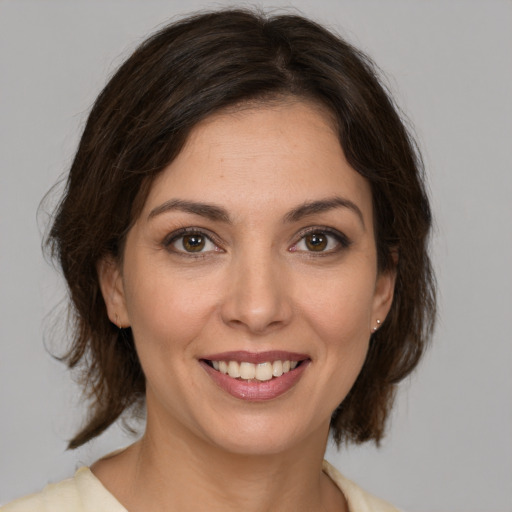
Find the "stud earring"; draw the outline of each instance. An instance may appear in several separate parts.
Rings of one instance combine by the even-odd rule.
[[[373,332],[376,332],[380,326],[381,322],[381,321],[377,319],[376,321],[377,325],[373,327]]]

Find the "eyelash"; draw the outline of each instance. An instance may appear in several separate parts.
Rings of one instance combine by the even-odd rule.
[[[350,239],[344,234],[335,229],[322,226],[312,226],[300,232],[298,241],[289,249],[292,252],[304,252],[310,257],[326,256],[335,254],[349,248],[352,243]],[[337,244],[337,246],[331,249],[324,251],[303,251],[294,249],[298,244],[305,240],[308,235],[315,235],[315,234],[328,236],[334,238]]]
[[[352,243],[347,236],[340,232],[331,228],[319,226],[314,226],[302,231],[299,235],[298,239],[288,250],[291,252],[302,252],[307,254],[311,257],[332,255],[348,248]],[[164,239],[163,246],[168,250],[177,255],[194,258],[204,258],[209,252],[223,252],[221,245],[212,234],[201,228],[189,227],[181,228],[173,232]],[[319,251],[298,250],[296,247],[309,235],[315,235],[315,234],[328,236],[335,239],[337,246],[326,251],[323,250]],[[211,251],[197,251],[196,253],[192,251],[180,250],[171,246],[187,235],[191,236],[196,235],[202,237],[215,246],[217,250]]]
[[[182,256],[194,258],[203,258],[210,252],[223,252],[219,245],[221,245],[211,233],[205,231],[204,229],[192,227],[188,227],[184,228],[181,228],[173,232],[164,239],[163,244],[166,249],[175,254]],[[219,250],[211,251],[202,251],[194,252],[172,248],[173,244],[187,236],[191,236],[196,235],[204,238],[208,242],[212,243]]]

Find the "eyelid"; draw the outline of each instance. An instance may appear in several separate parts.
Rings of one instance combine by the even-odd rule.
[[[168,250],[176,254],[194,257],[200,257],[213,251],[203,251],[195,253],[192,252],[180,251],[172,249],[173,242],[186,235],[190,235],[197,234],[205,237],[223,252],[221,240],[207,229],[196,227],[183,227],[173,231],[166,236],[162,242],[162,245]]]
[[[222,243],[218,236],[206,229],[193,226],[189,226],[174,230],[165,237],[162,244],[165,248],[175,254],[184,255],[192,257],[200,257],[214,251],[207,251],[195,253],[184,251],[173,250],[171,247],[176,240],[188,234],[198,234],[205,237],[223,252]],[[307,252],[318,256],[332,254],[347,248],[353,243],[345,234],[338,230],[331,227],[323,226],[310,226],[301,230],[296,236],[295,241],[288,250],[295,253],[292,249],[305,237],[309,234],[316,233],[322,233],[332,237],[339,243],[340,247],[326,251],[320,251],[315,254],[314,251],[299,251],[302,252]]]
[[[303,252],[307,252],[317,256],[332,254],[344,249],[348,249],[353,242],[342,232],[333,228],[325,226],[310,226],[302,230],[297,234],[296,241],[294,242],[289,250],[294,247],[306,236],[313,233],[322,233],[335,238],[341,247],[325,251],[318,251],[315,255],[315,251],[300,251]]]

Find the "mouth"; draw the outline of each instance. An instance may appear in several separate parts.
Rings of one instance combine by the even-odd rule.
[[[297,368],[304,360],[300,361],[290,360],[280,360],[266,361],[259,363],[254,363],[247,361],[225,360],[204,360],[210,367],[224,375],[226,375],[233,379],[243,380],[251,382],[264,382],[281,377],[283,375]]]
[[[311,361],[308,355],[277,351],[263,353],[233,352],[214,355],[203,358],[199,361],[207,372],[211,376],[218,386],[237,398],[252,401],[260,401],[275,398],[292,388],[299,380],[305,369]]]

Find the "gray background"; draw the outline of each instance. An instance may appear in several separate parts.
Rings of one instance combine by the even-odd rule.
[[[358,447],[338,453],[329,447],[328,458],[346,474],[371,491],[412,512],[512,512],[512,236],[512,5],[511,1],[372,0],[294,0],[293,6],[334,28],[372,56],[388,76],[391,88],[415,126],[424,153],[437,224],[434,242],[434,258],[439,280],[440,316],[433,347],[417,373],[403,385],[383,448]],[[129,442],[118,426],[85,448],[66,453],[64,440],[70,437],[84,410],[77,390],[64,367],[49,356],[43,344],[43,333],[59,314],[57,307],[64,294],[59,277],[41,257],[40,244],[44,215],[36,223],[36,213],[40,199],[68,167],[90,105],[111,72],[147,34],[173,16],[199,8],[227,5],[231,2],[175,1],[46,1],[0,0],[0,335],[0,503],[41,488],[46,483],[71,475],[76,467]],[[45,340],[52,351],[61,347],[59,337]],[[276,0],[258,5],[292,5]]]

